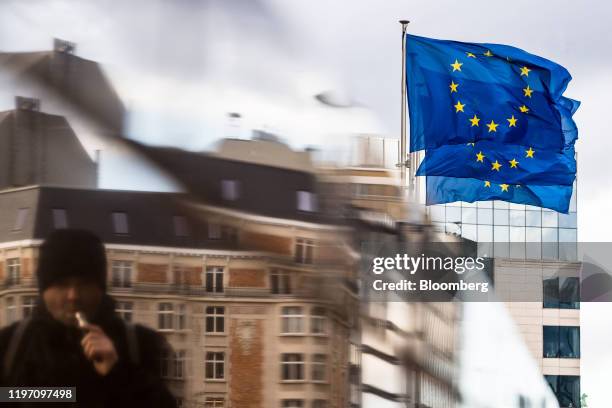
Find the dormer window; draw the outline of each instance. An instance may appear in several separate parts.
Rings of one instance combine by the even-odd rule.
[[[56,229],[63,229],[68,227],[67,218],[67,214],[65,209],[57,208],[53,209],[52,210],[53,227]]]
[[[227,201],[234,201],[238,199],[240,195],[240,184],[238,180],[221,180],[221,188],[222,198]]]
[[[127,213],[123,212],[113,212],[112,214],[113,232],[116,234],[129,234],[129,229],[128,218]]]
[[[182,216],[173,216],[173,224],[175,236],[180,237],[185,237],[189,236],[188,227],[186,217]]]
[[[296,195],[297,199],[297,208],[299,211],[310,212],[314,212],[317,210],[316,201],[316,196],[314,193],[307,191],[297,191]]]

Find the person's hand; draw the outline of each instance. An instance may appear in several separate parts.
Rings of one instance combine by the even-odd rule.
[[[87,333],[82,340],[81,343],[84,353],[88,360],[92,361],[95,369],[99,374],[103,376],[107,375],[118,361],[118,356],[114,345],[112,341],[99,326],[89,324],[83,329],[87,330]]]

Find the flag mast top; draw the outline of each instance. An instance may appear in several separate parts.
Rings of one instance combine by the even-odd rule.
[[[407,26],[411,22],[407,20],[398,20],[402,27],[402,54],[401,97],[401,135],[399,147],[397,168],[398,166],[400,168],[401,182],[402,189],[406,187],[406,176],[407,158],[406,153],[407,149],[406,130],[406,112],[407,108],[406,103],[407,98],[406,93],[407,93],[406,84],[406,49],[405,51]]]

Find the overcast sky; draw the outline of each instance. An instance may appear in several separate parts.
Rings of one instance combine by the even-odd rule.
[[[200,150],[229,133],[226,112],[241,112],[243,129],[264,128],[279,133],[295,147],[314,146],[337,150],[351,133],[371,133],[398,138],[400,105],[400,18],[410,19],[409,32],[425,36],[465,41],[506,43],[553,60],[566,67],[574,78],[565,95],[583,102],[575,117],[579,128],[578,155],[578,232],[580,241],[606,241],[612,224],[609,208],[612,201],[612,180],[608,166],[612,145],[607,126],[611,118],[608,100],[612,92],[612,32],[609,28],[612,4],[602,0],[571,1],[567,0],[494,2],[489,0],[402,1],[348,0],[322,1],[310,0],[94,1],[3,1],[0,5],[0,51],[49,50],[53,36],[77,42],[77,55],[103,63],[129,111],[129,136],[149,143],[166,144]],[[612,358],[607,345],[612,337],[612,309],[600,304],[597,314],[591,312],[597,305],[583,305],[583,390],[591,395],[590,407],[609,407],[607,378],[612,377]],[[356,105],[349,109],[332,109],[316,103],[311,95],[331,89],[341,99]],[[111,168],[103,173],[105,187],[120,186],[130,177],[115,177]]]

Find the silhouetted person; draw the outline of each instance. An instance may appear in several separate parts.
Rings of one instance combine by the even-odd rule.
[[[103,244],[95,235],[87,231],[66,229],[54,231],[40,247],[37,275],[41,300],[29,318],[0,330],[1,385],[26,387],[63,386],[76,387],[77,404],[65,405],[91,408],[104,407],[176,407],[176,402],[160,377],[160,356],[169,347],[161,335],[143,326],[125,323],[115,312],[113,299],[106,294],[106,257]],[[75,313],[80,312],[89,323],[80,328]],[[31,404],[40,408],[40,402]],[[15,406],[28,406],[23,403]]]

